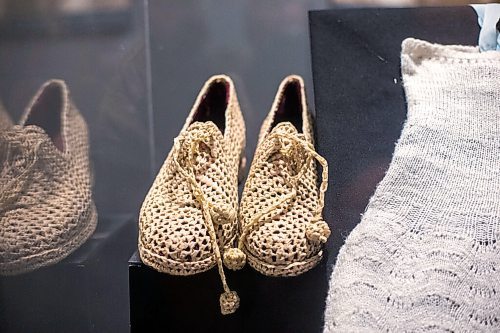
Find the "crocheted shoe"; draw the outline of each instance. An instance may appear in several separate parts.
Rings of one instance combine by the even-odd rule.
[[[328,167],[326,160],[315,152],[313,144],[313,134],[312,121],[307,108],[303,79],[297,76],[288,76],[281,84],[271,110],[262,126],[254,159],[245,186],[240,207],[240,219],[241,235],[238,242],[238,248],[226,252],[224,258],[226,266],[232,269],[241,269],[247,260],[253,268],[265,275],[276,276],[296,276],[314,267],[322,259],[322,246],[326,241],[330,233],[328,226],[322,219],[322,212],[324,204],[324,196],[327,186]],[[317,186],[316,160],[322,165],[322,178],[321,187]]]
[[[146,197],[141,209],[139,220],[139,251],[142,261],[158,271],[176,275],[190,275],[205,271],[217,265],[224,289],[221,299],[221,312],[225,314],[234,312],[238,306],[238,296],[227,287],[222,264],[221,252],[232,245],[237,236],[238,175],[240,162],[245,146],[245,128],[232,79],[223,75],[210,77],[203,87],[182,129]]]
[[[29,271],[58,262],[67,256],[88,239],[96,227],[97,215],[91,196],[88,135],[85,121],[71,102],[66,84],[59,80],[50,80],[43,85],[33,99],[22,118],[20,124],[0,132],[0,275],[12,275]]]

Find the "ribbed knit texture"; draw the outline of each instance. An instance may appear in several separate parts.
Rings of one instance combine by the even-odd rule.
[[[325,315],[325,332],[500,332],[500,56],[500,52],[479,53],[476,48],[459,46],[442,46],[407,38],[402,45],[402,72],[408,107],[407,119],[387,173],[371,199],[359,225],[350,234],[340,252],[331,279]]]

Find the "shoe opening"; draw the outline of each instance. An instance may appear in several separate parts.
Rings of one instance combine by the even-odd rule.
[[[272,127],[273,128],[278,124],[282,122],[290,122],[296,128],[299,133],[302,133],[303,122],[302,117],[303,113],[302,102],[301,86],[299,80],[291,80],[286,83],[279,101],[278,106],[275,113],[273,122]]]
[[[193,122],[200,122],[213,121],[223,134],[225,130],[225,116],[229,101],[230,95],[230,83],[224,80],[216,80],[211,83],[206,92],[203,96],[197,109],[193,117]]]
[[[51,139],[56,147],[62,152],[64,149],[64,142],[62,134],[62,113],[65,101],[65,94],[63,85],[58,82],[52,82],[45,86],[32,105],[25,122],[25,126],[31,125],[35,125],[43,129]]]

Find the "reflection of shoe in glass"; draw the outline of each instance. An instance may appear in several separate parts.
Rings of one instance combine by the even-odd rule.
[[[226,251],[224,259],[226,266],[233,269],[241,269],[247,260],[252,267],[263,274],[274,276],[296,276],[314,267],[322,259],[322,247],[330,233],[329,227],[322,219],[322,212],[324,204],[324,193],[327,187],[328,169],[326,160],[316,153],[313,144],[313,130],[311,117],[307,109],[303,79],[297,76],[288,76],[281,84],[271,110],[263,124],[255,154],[244,189],[240,206],[240,220],[241,234],[237,248]],[[322,165],[322,181],[319,189],[317,182],[318,178],[316,166],[316,161]]]
[[[13,124],[11,119],[4,107],[2,103],[0,103],[0,129],[3,129],[11,127]]]
[[[143,204],[139,219],[139,250],[142,261],[158,271],[176,275],[190,275],[205,271],[217,265],[224,289],[220,302],[222,314],[227,314],[235,311],[239,303],[237,294],[228,288],[223,269],[221,256],[224,249],[231,247],[237,235],[238,181],[238,174],[245,143],[245,129],[233,82],[228,76],[221,75],[210,78],[204,85],[179,135],[174,141],[174,145],[157,176]]]
[[[21,124],[0,132],[0,274],[12,275],[29,271],[58,262],[67,256],[87,240],[94,230],[97,222],[97,214],[91,195],[88,135],[85,121],[71,102],[66,84],[59,80],[51,80],[44,84],[33,99],[21,121]]]

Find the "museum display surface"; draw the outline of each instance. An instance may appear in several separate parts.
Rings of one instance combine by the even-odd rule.
[[[392,332],[409,331],[463,332],[468,331],[493,332],[500,330],[500,105],[500,3],[438,7],[439,2],[395,1],[392,8],[380,8],[388,1],[253,1],[191,2],[118,0],[16,1],[0,1],[0,256],[0,332]]]

